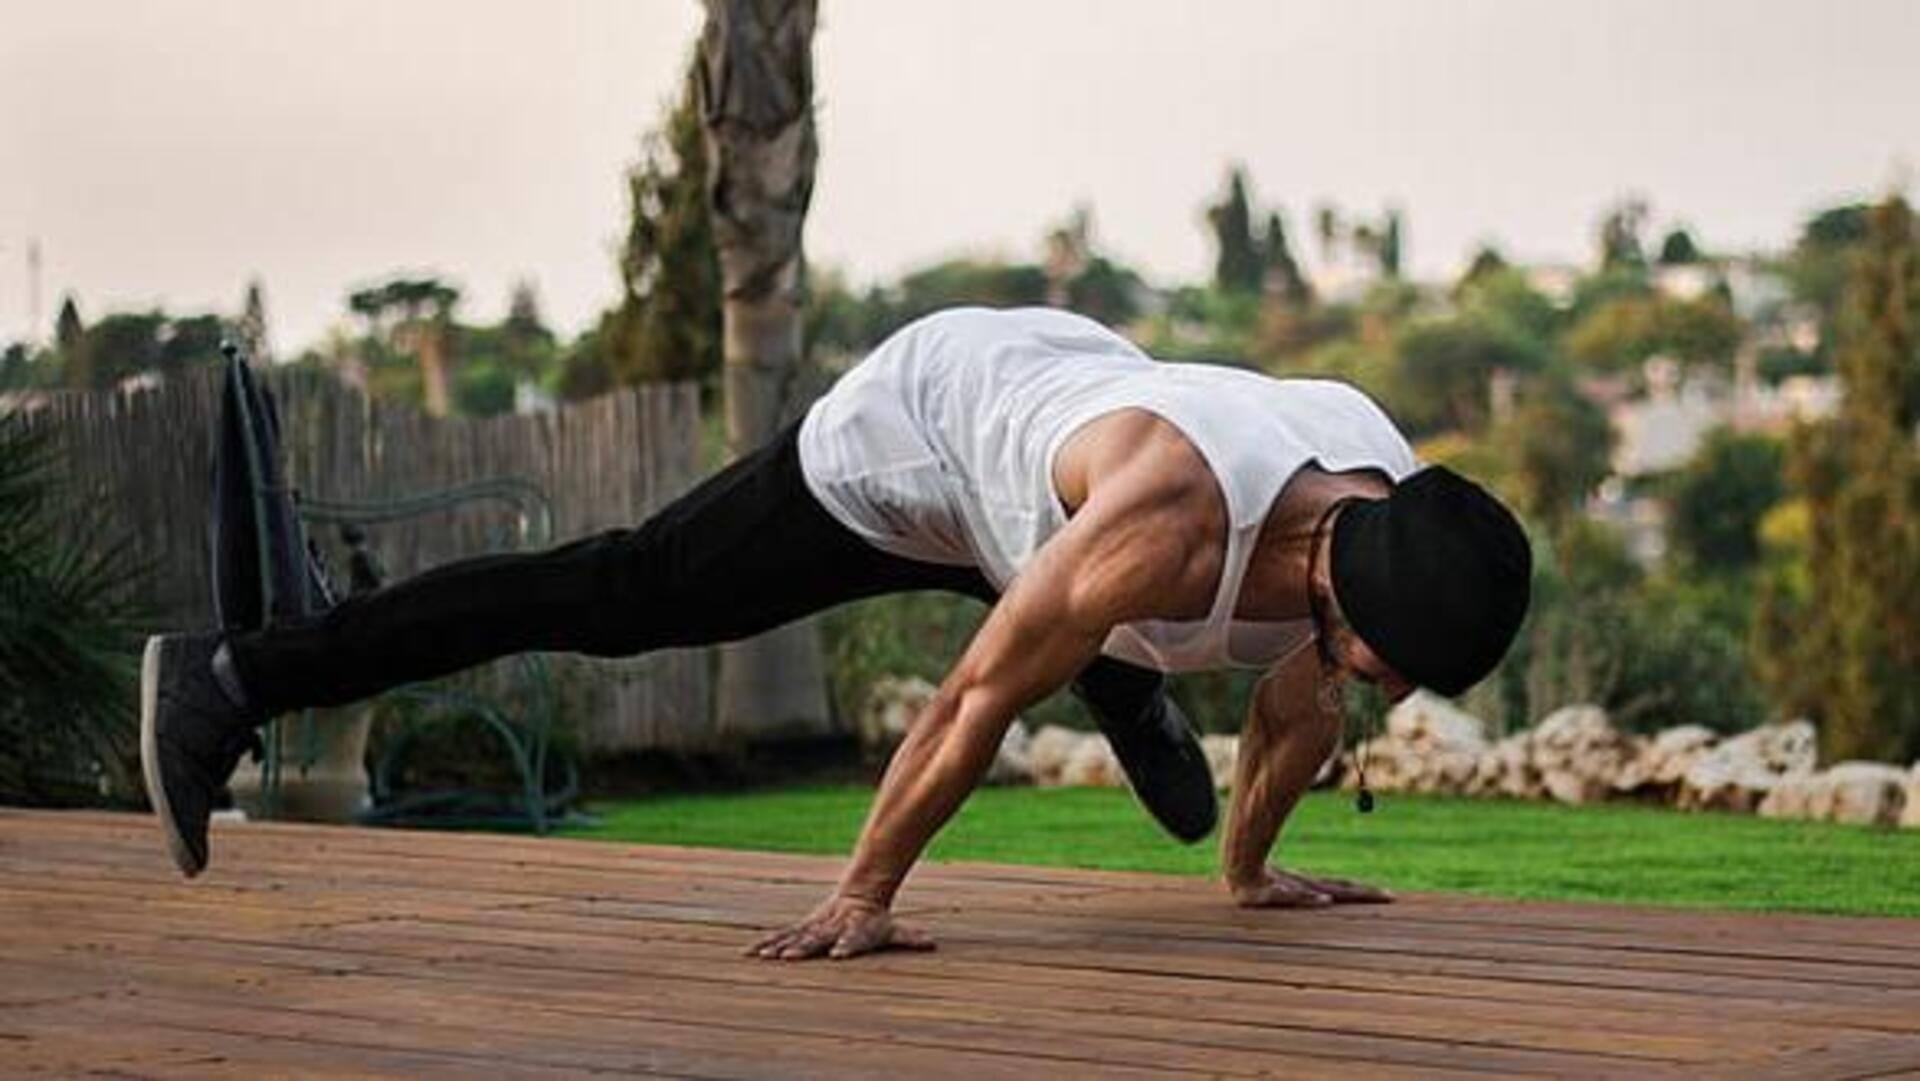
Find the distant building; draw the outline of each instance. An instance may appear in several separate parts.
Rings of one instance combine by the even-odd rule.
[[[1617,437],[1611,468],[1617,476],[1629,478],[1675,469],[1691,458],[1709,429],[1728,423],[1730,402],[1723,386],[1708,378],[1682,379],[1680,365],[1667,357],[1653,357],[1643,367],[1647,389],[1645,397],[1619,402],[1609,408],[1609,419]]]
[[[1707,263],[1691,263],[1656,267],[1652,276],[1654,288],[1662,295],[1677,300],[1688,301],[1698,299],[1710,293],[1721,278],[1717,268]]]
[[[1572,303],[1578,284],[1585,274],[1581,267],[1571,264],[1535,264],[1522,268],[1528,286],[1558,306],[1565,307]]]

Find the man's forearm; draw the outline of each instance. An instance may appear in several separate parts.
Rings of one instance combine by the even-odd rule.
[[[942,692],[927,706],[892,757],[838,890],[843,895],[887,907],[927,843],[971,793],[990,765],[1013,714],[993,706],[984,696]]]
[[[1230,887],[1259,881],[1280,828],[1332,750],[1338,729],[1337,722],[1306,703],[1286,711],[1284,720],[1275,718],[1272,707],[1252,709],[1242,736],[1236,764],[1234,791],[1222,843],[1222,872]]]

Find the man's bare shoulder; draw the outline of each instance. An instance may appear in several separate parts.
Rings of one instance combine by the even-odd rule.
[[[1053,466],[1056,491],[1071,514],[1096,497],[1109,506],[1126,505],[1130,510],[1154,505],[1206,510],[1204,504],[1215,503],[1224,519],[1225,509],[1216,479],[1203,456],[1177,427],[1145,409],[1126,409],[1095,419],[1076,432],[1063,446]]]
[[[1173,426],[1146,412],[1133,411],[1103,419],[1080,448],[1078,504],[1068,503],[1076,523],[1087,536],[1088,556],[1085,579],[1103,590],[1117,590],[1128,597],[1127,607],[1140,617],[1197,618],[1210,608],[1224,560],[1227,516],[1224,498],[1212,471],[1192,444]]]

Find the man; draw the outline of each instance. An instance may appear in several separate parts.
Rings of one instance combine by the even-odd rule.
[[[1272,906],[1387,899],[1372,887],[1281,872],[1266,861],[1279,827],[1337,741],[1341,679],[1371,680],[1396,699],[1420,684],[1454,695],[1486,675],[1505,652],[1526,610],[1531,562],[1525,538],[1511,515],[1480,488],[1439,467],[1418,471],[1410,448],[1375,404],[1343,383],[1280,380],[1210,365],[1160,365],[1096,323],[1059,311],[960,309],[925,318],[891,337],[773,442],[724,470],[635,529],[609,531],[540,553],[461,560],[345,603],[307,622],[253,634],[164,636],[149,641],[142,673],[142,751],[148,789],[174,858],[189,876],[205,867],[209,805],[266,717],[304,707],[338,705],[520,650],[563,650],[610,656],[741,638],[845,600],[908,589],[951,589],[994,601],[987,619],[891,760],[841,883],[816,911],[754,947],[766,958],[844,957],[927,940],[891,922],[890,901],[927,842],[980,780],[1017,711],[1070,682],[1108,735],[1142,803],[1176,836],[1193,841],[1214,826],[1214,794],[1194,733],[1165,696],[1162,673],[1242,664],[1269,668],[1249,708],[1222,850],[1224,880],[1240,904]]]

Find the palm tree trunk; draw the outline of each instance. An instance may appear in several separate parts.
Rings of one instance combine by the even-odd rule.
[[[811,193],[817,149],[812,114],[811,38],[815,21],[814,0],[708,0],[698,66],[703,128],[708,152],[708,199],[723,282],[722,329],[728,451],[735,458],[761,444],[801,407],[792,395],[801,356],[802,228]],[[820,733],[831,728],[817,627],[805,621],[722,650],[716,700],[716,725],[723,734]]]

